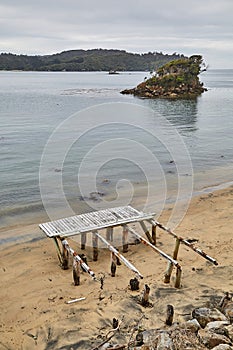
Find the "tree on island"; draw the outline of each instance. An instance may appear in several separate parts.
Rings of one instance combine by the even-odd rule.
[[[141,83],[136,87],[132,89],[123,90],[121,93],[124,94],[132,94],[136,96],[150,98],[189,98],[197,96],[207,90],[203,86],[199,79],[199,75],[201,72],[206,70],[206,66],[201,55],[194,55],[188,58],[183,58],[171,61],[167,63],[161,67],[157,69],[156,74],[147,80]]]

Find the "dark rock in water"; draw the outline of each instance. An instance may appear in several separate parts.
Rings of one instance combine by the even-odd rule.
[[[95,192],[91,192],[89,198],[91,200],[95,201],[99,201],[101,198],[102,196],[103,198],[104,194],[105,193],[97,191]]]

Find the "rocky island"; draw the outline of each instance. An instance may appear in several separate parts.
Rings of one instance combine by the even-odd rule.
[[[137,87],[121,91],[122,94],[132,94],[135,96],[146,98],[193,98],[198,96],[207,90],[199,79],[199,74],[207,69],[206,68],[201,55],[194,55],[188,58],[182,58],[168,62],[157,70],[155,75],[141,83]]]

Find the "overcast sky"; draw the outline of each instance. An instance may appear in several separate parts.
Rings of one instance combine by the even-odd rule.
[[[122,49],[132,52],[162,51],[164,53],[182,53],[186,55],[202,54],[207,64],[212,68],[233,68],[233,0],[94,0],[0,0],[0,52],[8,52],[26,54],[49,54],[71,49],[111,48]]]

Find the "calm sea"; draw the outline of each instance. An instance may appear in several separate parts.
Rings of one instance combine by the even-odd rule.
[[[189,171],[178,175],[193,179],[193,194],[218,185],[225,185],[232,181],[233,125],[233,70],[209,70],[201,75],[201,79],[209,90],[196,100],[147,100],[119,94],[122,89],[133,87],[143,80],[148,73],[142,72],[124,73],[117,75],[110,75],[104,72],[76,73],[61,72],[57,73],[47,72],[0,72],[0,119],[1,123],[0,140],[0,228],[12,226],[16,224],[38,223],[48,219],[42,202],[39,184],[40,164],[45,145],[54,130],[75,113],[81,111],[80,130],[83,130],[85,115],[82,111],[95,105],[97,115],[93,114],[93,124],[101,110],[97,106],[108,103],[107,109],[111,115],[111,123],[101,128],[96,127],[78,141],[71,144],[62,164],[51,163],[48,181],[61,175],[63,190],[66,198],[75,212],[80,213],[90,209],[87,202],[101,207],[103,198],[110,202],[117,197],[118,188],[134,187],[135,193],[132,202],[137,204],[147,191],[146,187],[147,181],[155,181],[155,188],[162,190],[158,195],[158,203],[162,193],[166,192],[165,201],[170,202],[177,200],[175,194],[178,184],[177,169],[172,147],[173,130],[178,133],[179,137],[191,159],[193,174]],[[139,105],[136,120],[140,120],[141,129],[123,124],[128,122],[127,115],[119,118],[119,111],[115,103]],[[59,217],[63,210],[56,187],[50,181],[49,196],[53,199],[54,213]],[[72,124],[70,128],[60,128],[60,140],[73,140]],[[80,193],[78,174],[83,158],[87,163],[82,174],[82,183],[86,181],[84,193]],[[104,153],[99,149],[102,164],[98,164],[98,151],[94,157],[86,156],[96,147],[105,143]],[[151,165],[145,158],[144,149],[152,154]],[[126,152],[128,139],[131,143],[129,147],[133,153],[132,157]],[[158,140],[162,129],[164,139],[169,140],[169,145],[164,141]],[[144,115],[143,106],[155,112]],[[96,182],[96,188],[88,178],[94,175]],[[42,181],[46,183],[46,176],[42,173]],[[142,128],[152,131],[153,137]],[[159,119],[169,121],[168,126]],[[112,119],[119,123],[114,126]],[[129,119],[132,125],[132,114]]]

